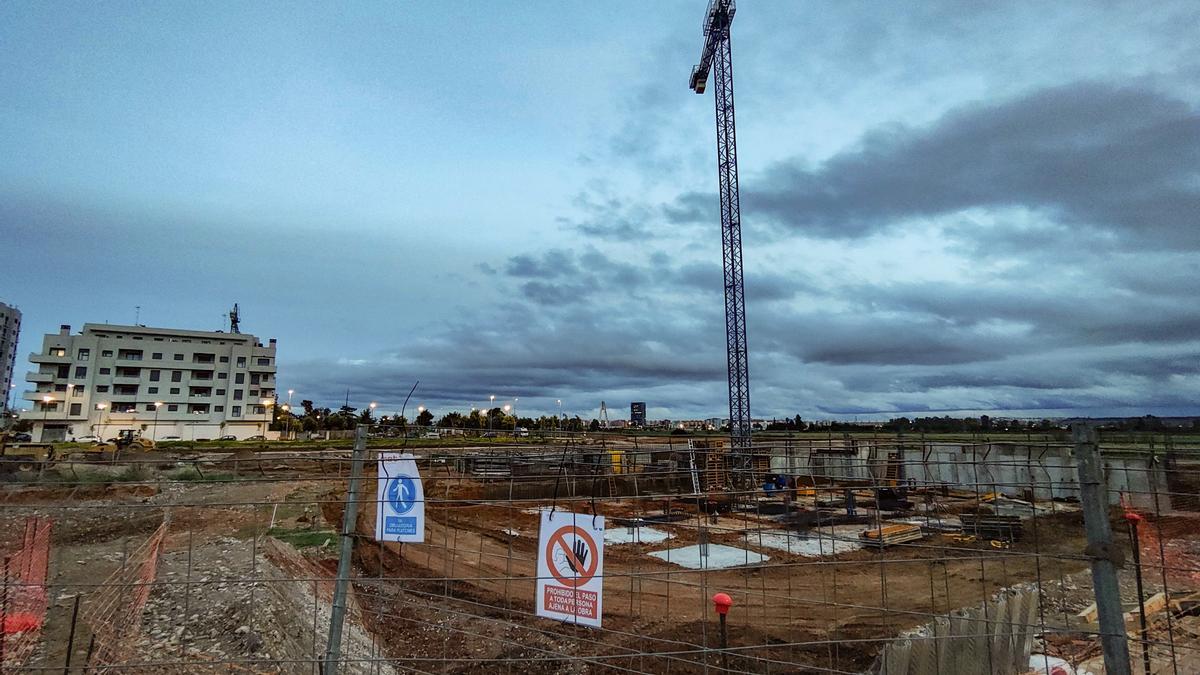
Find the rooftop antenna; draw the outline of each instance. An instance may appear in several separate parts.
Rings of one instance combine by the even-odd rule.
[[[230,324],[230,332],[234,334],[240,334],[239,323],[239,308],[236,302],[229,314]]]
[[[135,325],[140,325],[140,304],[135,307]]]

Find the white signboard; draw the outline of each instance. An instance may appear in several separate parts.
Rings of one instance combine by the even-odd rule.
[[[543,510],[539,533],[536,615],[600,628],[602,615],[604,517],[560,511]]]
[[[412,454],[381,453],[378,463],[377,505],[375,538],[379,541],[408,542],[423,542],[425,526],[423,486]]]

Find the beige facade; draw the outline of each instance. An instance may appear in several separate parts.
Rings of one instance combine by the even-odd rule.
[[[41,350],[28,356],[35,369],[27,373],[26,379],[33,387],[23,395],[30,410],[21,415],[32,423],[34,440],[55,441],[90,436],[110,439],[123,429],[137,429],[148,438],[215,439],[228,434],[241,439],[256,435],[266,435],[276,397],[276,339],[271,339],[265,347],[253,334],[179,330],[136,326],[86,324],[81,332],[71,335],[70,326],[64,325],[57,334],[45,335]]]

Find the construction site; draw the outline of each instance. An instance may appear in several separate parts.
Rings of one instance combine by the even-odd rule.
[[[1,503],[6,536],[3,652],[6,668],[76,672],[328,672],[331,628],[340,602],[345,618],[333,659],[345,672],[728,672],[947,673],[1104,672],[1089,545],[1073,447],[1060,441],[930,441],[914,438],[797,438],[755,448],[744,463],[719,438],[655,439],[596,434],[509,446],[216,453],[152,451],[104,460],[63,460],[9,472]],[[1199,467],[1187,448],[1105,448],[1106,503],[1132,662],[1152,673],[1194,672],[1200,662],[1200,505],[1196,500]],[[535,608],[540,514],[548,509],[582,521],[603,516],[603,623],[590,627],[538,617]],[[381,542],[375,537],[378,490],[373,460],[392,449],[413,453],[423,483],[425,523],[422,543]],[[340,542],[349,542],[344,599],[337,600]],[[712,598],[719,592],[731,599],[724,635]],[[350,501],[350,475],[362,476]],[[352,524],[344,520],[350,503],[358,512]]]
[[[148,330],[137,305],[134,325],[87,324],[98,340],[123,340],[114,350],[62,327],[31,360],[47,367],[28,375],[34,409],[22,418],[40,437],[0,438],[0,672],[123,673],[817,673],[899,675],[1156,675],[1200,672],[1200,439],[1184,432],[1156,435],[1108,433],[1080,420],[1035,434],[759,433],[752,426],[731,39],[736,2],[711,0],[702,18],[699,60],[687,76],[690,91],[713,96],[724,312],[725,371],[693,363],[660,372],[649,366],[610,386],[621,391],[686,371],[674,392],[716,381],[728,390],[728,422],[718,417],[712,434],[646,430],[646,402],[629,432],[561,430],[562,412],[534,435],[519,425],[513,397],[511,426],[437,429],[429,422],[414,430],[401,411],[388,426],[374,424],[374,401],[357,417],[345,392],[343,442],[287,439],[294,416],[276,388],[276,341],[239,334],[236,304],[227,332]],[[480,273],[498,275],[501,266],[549,305],[582,304],[598,279],[575,287],[519,255]],[[805,365],[864,365],[880,380],[895,349],[883,337],[858,364],[835,347],[789,355]],[[838,175],[792,202],[760,186],[763,214],[788,215],[800,201],[827,201],[853,179]],[[986,319],[911,324],[930,333],[904,364],[937,364],[942,332]],[[896,145],[903,124],[895,123],[829,165],[859,165]],[[883,216],[847,197],[826,225],[839,246],[842,220],[883,221]],[[989,333],[962,333],[974,343],[961,359],[1007,368]],[[453,358],[511,338],[489,332],[482,316],[467,346],[447,347]],[[414,307],[458,305],[405,278]],[[814,176],[776,156],[765,174],[816,184]],[[1127,333],[1098,320],[1057,338],[1056,351],[1105,329]],[[996,332],[1038,333],[1016,308]],[[941,141],[896,166],[944,162]],[[863,332],[887,332],[855,317],[829,344]],[[1087,395],[1117,401],[1122,393],[1096,380]],[[1021,174],[1020,188],[1039,181],[1006,166],[975,181]],[[823,294],[817,311],[795,314],[799,333],[825,310]],[[370,270],[373,264],[335,249],[339,264]],[[1049,199],[1028,207],[1030,214],[1070,210]],[[898,222],[957,215],[929,207]],[[829,410],[823,401],[788,401],[791,410]],[[366,68],[352,88],[369,91],[378,74]],[[378,349],[394,377],[400,349]],[[91,420],[112,420],[121,420],[112,439]],[[336,366],[366,370],[367,359],[338,358]],[[445,342],[432,337],[408,344],[434,352]],[[956,193],[942,200],[964,210],[977,205]],[[681,201],[654,208],[688,219]],[[985,205],[1028,206],[1002,193]],[[270,191],[229,175],[247,194]],[[297,255],[278,231],[270,246]],[[668,360],[647,342],[628,348]],[[495,303],[524,321],[522,305]],[[604,332],[571,314],[564,323]],[[490,352],[484,375],[506,356]],[[862,182],[871,193],[895,179]],[[424,274],[440,284],[459,272]],[[1108,107],[1069,109],[1084,118]],[[998,157],[1038,156],[1023,147]],[[66,442],[74,418],[81,442]],[[972,382],[993,382],[983,365]],[[985,302],[963,292],[962,306]],[[340,344],[345,355],[372,351]],[[303,180],[279,194],[305,192]],[[403,91],[396,100],[431,100]],[[606,366],[636,358],[598,358]],[[209,268],[188,275],[209,282]]]

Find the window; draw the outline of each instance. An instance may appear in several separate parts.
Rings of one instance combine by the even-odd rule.
[[[66,384],[59,384],[55,385],[55,391],[60,392],[64,392],[68,389],[67,388]]]
[[[152,355],[152,359],[155,360],[161,360],[164,354],[160,353],[153,353]]]
[[[142,360],[143,354],[142,350],[122,349],[118,351],[118,358],[128,360]]]
[[[169,412],[177,412],[178,410],[178,405],[176,404],[168,404],[167,408]]]
[[[170,394],[174,395],[178,395],[180,392],[180,388],[170,388]]]
[[[216,395],[219,396],[225,396],[226,394],[226,390],[224,389],[217,389],[216,391]]]
[[[57,402],[45,403],[47,402],[43,402],[39,405],[39,409],[44,412],[48,412],[57,411],[58,407]]]
[[[223,373],[218,373],[218,379],[227,379],[229,374],[221,372]]]
[[[243,384],[245,381],[245,373],[236,373],[235,376],[235,384]]]
[[[243,400],[243,396],[244,394],[243,390],[236,389],[233,396],[234,400]]]
[[[270,366],[270,358],[257,358],[257,365],[262,366]]]
[[[174,353],[174,360],[179,361],[183,361],[184,359],[184,355],[180,353],[176,353],[175,355]]]
[[[231,406],[231,417],[240,417],[242,413],[241,412],[241,406]]]
[[[209,404],[200,404],[194,403],[189,405],[189,409],[188,412],[192,414],[209,414]]]
[[[172,371],[171,380],[173,382],[182,382],[182,371],[175,370],[177,371]]]
[[[84,348],[80,348],[77,352],[77,360],[84,361],[89,360],[90,356],[90,349]]]
[[[156,406],[152,403],[150,403],[145,405],[145,410],[148,412],[153,412],[156,410]]]
[[[163,341],[165,340],[161,337],[156,337],[155,336],[154,341]],[[159,357],[161,356],[160,354]],[[156,358],[158,358],[157,356]]]
[[[260,375],[257,373],[251,373],[250,378],[250,383],[253,385],[260,383]]]
[[[224,411],[224,406],[222,405],[216,405],[218,406],[214,406],[214,412],[221,413],[225,412]]]
[[[82,405],[79,403],[71,403],[69,414],[72,416],[77,416],[81,415],[82,411]]]
[[[159,370],[151,370],[150,373],[149,380],[155,382],[160,381],[161,371]]]
[[[113,356],[113,351],[111,350],[103,350],[102,353],[102,357],[109,358]]]
[[[111,368],[104,367],[106,368],[100,368],[99,370],[99,374],[103,375],[107,375],[111,374]]]
[[[49,349],[48,354],[51,356],[63,357],[66,356],[66,349],[61,347],[54,347]]]
[[[249,391],[249,395],[251,398],[255,398],[259,396],[260,394],[259,390],[253,390],[253,389]]]
[[[80,385],[73,388],[72,393],[72,397],[81,397],[84,393],[86,387]]]
[[[56,373],[56,378],[64,379],[68,377],[70,373],[70,366],[68,365],[57,366]]]
[[[96,392],[99,393],[106,393],[110,390],[108,385],[98,385],[96,388]]]
[[[246,368],[246,357],[237,357],[236,367],[241,368]]]
[[[266,414],[266,410],[264,406],[259,405],[255,405],[253,408],[253,414],[260,415]]]
[[[148,393],[151,394],[157,394],[160,388],[156,387],[149,387],[148,389]]]
[[[222,363],[228,363],[229,361],[229,357],[227,356],[223,356],[219,357],[219,362]]]
[[[83,366],[76,366],[74,377],[78,379],[86,378],[87,373],[87,368]]]

